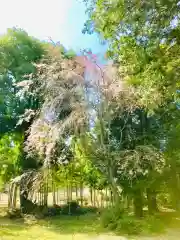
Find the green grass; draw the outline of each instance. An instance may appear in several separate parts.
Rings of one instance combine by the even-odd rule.
[[[98,221],[94,215],[87,215],[89,216],[74,217],[68,216],[70,217],[65,217],[61,218],[61,217],[43,220],[39,220],[33,223],[30,221],[29,223],[25,223],[21,220],[10,220],[6,219],[0,220],[0,239],[7,240],[25,240],[23,239],[30,240],[34,240],[57,239],[68,240],[72,239],[77,240],[97,239],[100,234],[104,235],[100,228]],[[108,236],[106,234],[106,238],[102,238],[105,240]]]
[[[11,220],[3,216],[3,211],[1,211],[0,218],[0,239],[7,240],[19,240],[24,239],[28,240],[34,239],[32,240],[58,239],[67,240],[71,239],[78,240],[94,239],[94,237],[99,237],[97,236],[104,233],[100,226],[98,216],[95,214],[90,214],[77,217],[73,216],[61,216],[43,219],[44,220],[36,220],[32,221],[32,219],[28,220],[28,219],[22,220],[24,219],[17,219]]]
[[[172,230],[167,233],[162,234],[164,235],[146,237],[142,236],[135,237],[119,236],[115,236],[101,228],[99,216],[95,214],[89,214],[77,217],[73,216],[61,216],[49,218],[41,220],[25,219],[17,219],[11,220],[3,216],[4,211],[2,210],[0,213],[0,240],[52,240],[50,239],[75,240],[129,240],[133,239],[144,240],[162,240],[160,239],[169,240],[180,240],[180,220],[175,216],[173,217],[177,220],[170,221],[170,216],[162,216],[163,220],[167,222],[167,226],[173,227]]]

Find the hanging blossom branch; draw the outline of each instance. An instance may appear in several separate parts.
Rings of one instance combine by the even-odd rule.
[[[73,59],[64,59],[60,54],[56,45],[50,51],[48,57],[39,64],[36,65],[37,73],[32,77],[33,81],[33,85],[28,90],[29,94],[34,94],[37,99],[40,96],[42,102],[40,109],[36,112],[36,116],[31,126],[28,131],[28,137],[25,150],[31,155],[38,154],[48,164],[57,153],[57,149],[61,138],[66,138],[72,134],[82,131],[89,125],[89,120],[90,116],[89,111],[93,107],[89,105],[89,99],[87,99],[85,89],[93,89],[92,99],[98,94],[100,95],[102,100],[106,99],[107,107],[103,111],[105,112],[113,100],[114,101],[118,102],[121,97],[121,107],[122,105],[122,98],[125,105],[127,103],[126,99],[131,97],[128,91],[125,95],[125,88],[117,73],[117,68],[111,65],[102,66],[98,62],[98,57],[90,51],[85,53],[81,56],[77,56]],[[95,102],[93,106],[96,112],[98,106]],[[84,73],[89,75],[88,81],[84,77]]]

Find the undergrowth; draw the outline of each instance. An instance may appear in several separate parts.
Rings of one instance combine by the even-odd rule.
[[[130,235],[148,234],[151,233],[163,233],[166,227],[166,222],[162,221],[161,217],[157,216],[159,215],[153,216],[146,216],[140,219],[138,219],[133,216],[129,214],[120,206],[116,206],[110,208],[103,211],[100,218],[101,224],[102,227],[114,232],[118,234],[122,234],[122,233]]]
[[[74,203],[72,207],[75,211],[71,208],[71,213],[69,216],[69,208],[67,209],[64,205],[64,212],[59,215],[59,214],[50,215],[41,219],[37,218],[33,215],[25,216],[20,219],[10,217],[6,214],[2,214],[0,211],[0,220],[4,223],[5,221],[11,224],[21,226],[24,224],[24,227],[36,225],[48,226],[55,231],[60,231],[64,233],[88,233],[92,232],[107,233],[109,232],[114,233],[119,236],[128,234],[129,235],[147,235],[156,233],[157,234],[163,233],[166,230],[172,228],[175,230],[175,228],[179,229],[179,213],[171,212],[161,212],[156,215],[152,216],[145,215],[143,218],[139,219],[135,218],[133,215],[126,211],[120,206],[115,206],[104,210],[100,212],[96,209],[84,208],[79,209]]]

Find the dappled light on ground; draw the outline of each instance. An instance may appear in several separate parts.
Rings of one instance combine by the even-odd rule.
[[[95,214],[89,214],[81,216],[60,216],[38,220],[32,216],[28,216],[24,219],[9,219],[4,215],[4,211],[0,210],[0,239],[5,240],[16,240],[14,239],[22,240],[26,239],[31,240],[31,239],[42,240],[48,239],[49,240],[53,239],[74,240],[152,240],[179,240],[180,237],[179,218],[174,216],[171,220],[166,220],[166,218],[171,219],[169,215],[163,217],[169,227],[170,224],[171,229],[164,233],[160,235],[142,236],[126,236],[120,233],[116,236],[101,228],[99,220],[99,216]]]

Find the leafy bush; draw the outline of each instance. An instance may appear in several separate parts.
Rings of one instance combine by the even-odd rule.
[[[62,207],[62,209],[61,213],[67,215],[65,214],[69,215],[73,215],[78,213],[80,209],[80,207],[76,201],[73,201],[69,202],[65,205]]]
[[[120,220],[118,219],[122,219],[124,214],[124,209],[119,205],[119,206],[117,205],[111,208],[109,208],[102,212],[101,217],[101,222],[102,226],[106,228],[110,228],[110,230],[113,230],[117,227],[115,227],[117,222]],[[111,228],[114,226],[114,229]]]
[[[116,230],[117,233],[125,233],[131,235],[131,234],[136,235],[141,233],[142,231],[142,227],[141,220],[138,220],[131,216],[123,216],[125,217],[118,221],[118,222]]]
[[[107,209],[101,214],[101,219],[100,217],[102,227],[106,228],[111,231],[115,231],[118,234],[123,234],[121,233],[132,235],[137,235],[143,233],[154,233],[161,232],[165,229],[165,224],[156,216],[150,216],[140,219],[138,219],[133,216],[127,214],[124,209],[120,206],[116,206],[111,208]]]

